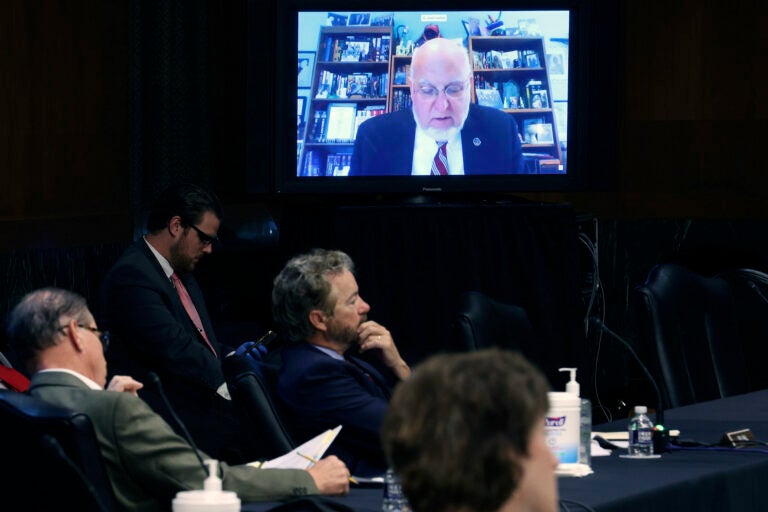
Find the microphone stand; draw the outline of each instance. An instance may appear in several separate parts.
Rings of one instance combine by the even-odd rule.
[[[203,459],[191,435],[184,424],[171,405],[164,391],[160,378],[156,373],[151,371],[147,374],[149,378],[156,387],[170,413],[181,429],[186,439],[191,446],[203,469],[206,475],[209,475],[208,468]]]

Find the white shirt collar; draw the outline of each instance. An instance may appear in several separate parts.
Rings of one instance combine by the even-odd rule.
[[[422,129],[417,124],[414,143],[414,150],[411,175],[430,175],[433,161],[438,147],[436,141],[431,137]],[[461,132],[459,131],[447,141],[446,151],[447,151],[449,175],[464,175],[464,170],[463,153],[461,139]]]
[[[96,383],[92,380],[87,377],[72,370],[64,368],[51,368],[47,369],[41,370],[36,373],[56,372],[60,372],[69,374],[79,379],[91,389],[96,390],[104,390],[104,388]]]
[[[156,250],[146,239],[146,237],[143,237],[144,241],[154,255],[161,266],[167,278],[170,279],[174,271],[167,259]]]

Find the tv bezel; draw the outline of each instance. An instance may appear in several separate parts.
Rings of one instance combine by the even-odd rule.
[[[391,176],[303,177],[297,176],[295,125],[289,121],[296,106],[297,77],[294,66],[298,48],[297,27],[298,13],[302,11],[370,12],[370,4],[359,0],[280,0],[273,4],[275,29],[273,48],[255,48],[253,33],[264,20],[255,18],[261,11],[256,0],[250,0],[248,11],[248,139],[247,174],[263,172],[265,161],[271,168],[270,191],[276,194],[369,195],[400,197],[429,195],[452,196],[465,194],[494,196],[528,192],[559,192],[606,188],[600,181],[613,160],[613,140],[610,114],[615,106],[595,105],[596,95],[589,90],[598,82],[612,89],[605,91],[605,102],[615,102],[616,78],[611,65],[605,67],[607,75],[599,81],[593,77],[595,52],[593,0],[506,0],[501,10],[568,10],[570,14],[568,67],[569,71],[568,98],[567,174],[522,174],[446,176]],[[454,11],[478,11],[499,12],[499,2],[468,3],[457,0],[389,0],[384,8],[377,6],[376,12],[421,11],[441,12]],[[254,106],[253,95],[263,90],[264,75],[255,69],[258,61],[263,62],[271,57],[274,84],[272,117],[275,132],[267,135],[261,123],[266,116]],[[596,147],[606,147],[594,142],[591,132],[596,124],[606,130],[600,137],[611,146],[602,152],[599,166],[588,160]],[[265,155],[268,144],[264,140],[271,140],[271,154]],[[261,138],[261,143],[256,143],[254,138]]]

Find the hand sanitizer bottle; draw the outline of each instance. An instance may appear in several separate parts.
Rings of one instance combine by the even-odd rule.
[[[592,409],[590,400],[586,398],[580,398],[580,386],[576,379],[577,368],[560,368],[559,371],[565,371],[570,372],[570,379],[566,386],[566,392],[579,397],[580,405],[580,437],[578,462],[591,467],[591,445],[592,423]]]
[[[208,467],[208,476],[204,481],[203,486],[203,490],[179,491],[171,504],[173,512],[240,512],[241,507],[241,503],[235,492],[222,490],[222,482],[218,475],[218,460],[209,460],[204,461]]]

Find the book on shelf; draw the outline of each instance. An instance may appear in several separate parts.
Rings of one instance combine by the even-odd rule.
[[[392,92],[392,106],[391,110],[392,112],[404,109],[409,109],[412,105],[412,101],[409,89],[398,89],[393,91]]]
[[[312,149],[305,151],[303,168],[299,171],[299,176],[305,177],[320,176],[321,155],[319,150]]]
[[[351,159],[352,155],[349,153],[329,153],[326,158],[326,165],[324,175],[327,176],[348,176],[351,164]]]
[[[506,69],[510,69],[517,68],[521,67],[520,62],[520,55],[518,50],[508,51],[502,52],[500,56],[501,68]]]
[[[367,120],[378,115],[380,115],[386,112],[386,105],[372,105],[368,106],[361,110],[359,109],[357,112],[355,120],[355,126],[353,135],[353,139],[356,138],[357,132],[360,125]]]
[[[368,60],[368,56],[370,45],[370,41],[350,40],[346,41],[339,60],[342,62],[359,62]]]
[[[477,103],[480,105],[499,109],[503,108],[503,104],[500,93],[497,89],[493,88],[488,88],[484,89],[476,89],[475,94],[477,99]]]
[[[508,80],[502,84],[502,88],[504,101],[504,108],[511,109],[515,109],[522,108],[520,100],[520,88],[516,81],[512,80]]]
[[[534,79],[532,79],[527,82],[525,87],[526,99],[526,108],[549,108],[549,101],[547,92],[543,85],[542,81]]]
[[[373,96],[370,89],[370,85],[372,82],[372,73],[352,73],[347,76],[346,81],[346,94],[348,98],[352,98],[356,97],[361,98]]]

